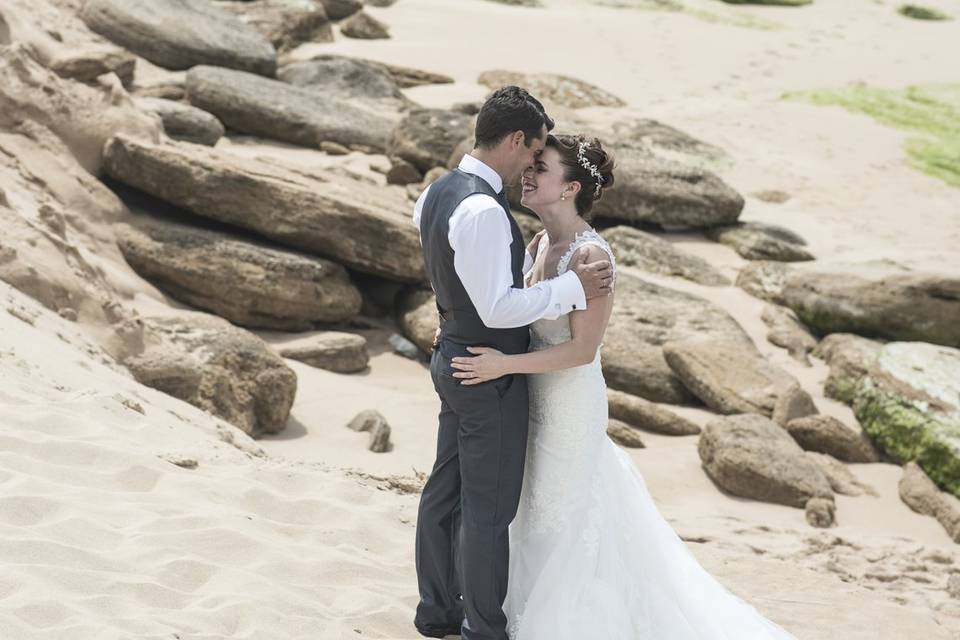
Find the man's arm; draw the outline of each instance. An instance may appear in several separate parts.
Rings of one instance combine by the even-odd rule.
[[[491,197],[484,195],[473,195],[464,200],[451,217],[449,240],[455,253],[454,264],[456,272],[485,325],[492,328],[514,328],[528,325],[541,318],[554,319],[572,311],[586,308],[586,294],[578,276],[572,270],[557,278],[539,283],[530,288],[520,289],[513,287],[510,247],[512,236],[509,222],[502,207]]]

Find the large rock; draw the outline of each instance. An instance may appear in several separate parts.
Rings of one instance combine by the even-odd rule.
[[[363,3],[359,0],[319,0],[324,7],[326,12],[330,19],[335,20],[341,20],[354,14],[363,8]]]
[[[373,39],[386,39],[390,38],[389,29],[387,25],[373,17],[364,11],[359,11],[342,22],[340,33],[349,38],[370,40]]]
[[[253,28],[245,24],[230,13],[214,6],[209,0],[88,0],[79,15],[90,28],[112,41],[162,67],[180,70],[203,64],[243,70],[272,77],[276,69],[276,52],[271,43]]]
[[[303,337],[288,339],[274,345],[282,357],[296,360],[314,367],[339,373],[356,373],[366,370],[369,362],[369,354],[367,348],[367,341],[362,335],[333,331],[326,331]]]
[[[432,291],[421,289],[411,288],[401,294],[398,303],[398,310],[399,322],[404,335],[410,340],[425,354],[429,355],[432,350],[433,341],[439,326],[439,319],[435,296]]]
[[[770,261],[755,261],[747,264],[738,273],[735,284],[754,297],[771,302],[778,305],[784,305],[783,288],[790,267],[785,263]]]
[[[585,107],[623,107],[627,104],[616,96],[582,80],[559,74],[545,73],[528,74],[501,70],[492,70],[481,73],[477,82],[492,90],[505,86],[514,85],[523,87],[544,103],[577,109]]]
[[[874,276],[864,273],[813,271],[792,271],[787,277],[784,288],[785,301],[808,327],[820,334],[847,332],[865,336],[910,341],[921,341],[950,346],[960,346],[960,278],[934,274],[908,273]]]
[[[833,500],[833,492],[829,483],[817,464],[805,456],[803,451],[783,429],[768,419],[758,415],[744,414],[719,418],[707,424],[699,439],[698,450],[703,466],[710,477],[724,490],[738,496],[803,508],[813,499]]]
[[[134,99],[135,104],[142,110],[158,116],[163,123],[164,129],[167,135],[177,140],[210,146],[214,145],[225,134],[225,129],[222,123],[213,115],[195,107],[180,102],[159,98],[139,97]]]
[[[645,446],[640,435],[635,428],[628,424],[616,419],[610,419],[608,423],[607,434],[613,441],[622,446],[628,448],[644,448]]]
[[[812,415],[791,420],[786,425],[786,429],[798,444],[805,450],[828,454],[839,460],[854,463],[878,462],[880,458],[873,445],[863,432],[853,430],[834,417],[825,415]]]
[[[207,66],[198,66],[188,71],[186,84],[187,96],[190,103],[217,116],[229,129],[315,148],[325,141],[363,149],[384,150],[391,132],[394,121],[360,104],[327,97],[324,93],[243,72]]]
[[[787,262],[807,261],[815,259],[813,255],[802,246],[806,244],[804,239],[791,231],[779,226],[753,222],[741,222],[733,225],[714,227],[705,230],[705,235],[709,238],[731,247],[741,256],[750,260],[767,260]]]
[[[117,229],[118,243],[128,263],[141,275],[177,300],[217,314],[240,326],[291,331],[308,330],[318,323],[336,323],[353,319],[361,308],[361,296],[343,267],[331,261],[269,246],[259,241],[172,220],[139,215]]]
[[[662,434],[679,436],[700,434],[701,430],[699,426],[684,418],[642,398],[611,389],[607,391],[609,417],[621,421],[635,428]]]
[[[938,486],[960,497],[960,350],[923,343],[895,343],[884,345],[873,368],[859,383],[854,394],[853,409],[864,430],[878,446],[898,462],[916,461]]]
[[[858,384],[874,366],[882,348],[882,343],[852,334],[837,333],[828,335],[819,342],[812,353],[828,363],[830,371],[824,385],[824,392],[826,396],[851,404],[854,398]]]
[[[786,372],[771,363],[753,348],[722,343],[667,343],[663,350],[667,363],[688,388],[710,408],[722,414],[751,413],[771,416],[778,398],[797,382]]]
[[[129,85],[133,78],[136,56],[114,45],[92,31],[71,12],[62,10],[47,0],[5,0],[0,7],[0,31],[5,25],[5,35],[0,33],[0,46],[15,42],[27,47],[34,58],[60,76],[85,82],[94,82],[99,75],[114,72],[124,85]]]
[[[0,50],[0,130],[12,130],[27,120],[48,129],[63,141],[80,164],[94,175],[100,171],[104,142],[115,133],[124,133],[150,140],[159,140],[163,128],[157,119],[138,110],[117,80],[105,75],[103,83],[93,86],[62,79],[36,61],[25,46],[15,44]]]
[[[923,515],[934,517],[944,528],[954,542],[960,543],[960,501],[955,496],[942,492],[938,488],[916,463],[910,462],[905,465],[898,487],[901,500],[914,511]]]
[[[234,13],[243,22],[250,25],[262,35],[280,52],[287,52],[306,42],[330,42],[334,39],[330,20],[322,3],[316,0],[259,0],[240,2],[231,0],[216,2],[217,6]]]
[[[447,166],[454,149],[470,134],[473,120],[470,116],[454,111],[434,109],[417,109],[408,113],[393,131],[387,150],[388,155],[401,158],[411,163],[424,173],[435,167]]]
[[[762,320],[770,329],[767,335],[767,340],[774,345],[787,349],[791,357],[800,362],[809,365],[810,363],[808,355],[818,344],[817,340],[794,316],[790,310],[780,306],[766,305],[761,316]]]
[[[623,221],[631,224],[650,223],[669,228],[708,227],[735,223],[744,207],[743,197],[707,168],[699,156],[704,153],[723,153],[653,119],[618,122],[610,131],[592,130],[613,149],[617,161],[616,186],[605,193],[592,209],[595,216]]]
[[[368,62],[379,65],[388,71],[401,88],[409,88],[427,85],[438,84],[453,84],[455,79],[447,75],[431,72],[419,69],[379,62],[368,61]]]
[[[273,163],[241,158],[211,148],[181,143],[149,144],[118,135],[106,147],[106,170],[111,177],[170,203],[211,219],[251,230],[285,245],[330,258],[354,269],[399,281],[419,282],[426,278],[418,235],[403,207],[376,188],[361,182],[337,176],[306,176]]]
[[[396,79],[384,65],[350,57],[334,55],[321,55],[306,61],[292,63],[279,68],[278,78],[293,85],[320,91],[326,96],[343,100],[356,101],[390,113],[399,121],[400,111],[409,109],[416,104],[404,95]]]
[[[736,321],[722,309],[700,297],[647,282],[625,272],[619,272],[617,278],[614,307],[604,340],[602,353],[603,373],[610,387],[657,402],[680,404],[696,403],[695,397],[669,367],[664,357],[662,347],[666,342],[717,342],[738,345],[744,350],[755,351],[751,340]]]
[[[871,486],[858,480],[851,470],[846,465],[830,455],[811,451],[807,451],[805,455],[809,460],[815,462],[828,480],[833,491],[838,494],[851,496],[870,495],[875,497],[880,494]]]
[[[260,339],[248,331],[239,328],[220,318],[202,313],[191,313],[185,316],[153,317],[145,320],[158,341],[141,354],[123,361],[139,381],[169,393],[176,392],[181,399],[221,417],[254,437],[267,433],[276,433],[285,428],[296,393],[297,379],[292,369]]]
[[[657,236],[631,227],[620,225],[605,230],[601,233],[614,251],[619,265],[636,267],[645,271],[662,275],[681,277],[702,284],[712,286],[727,286],[731,282],[707,261],[677,248],[672,243]]]

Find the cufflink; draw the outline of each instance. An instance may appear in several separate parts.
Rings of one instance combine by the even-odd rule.
[[[575,304],[573,304],[572,307],[573,309],[577,309],[577,305]]]

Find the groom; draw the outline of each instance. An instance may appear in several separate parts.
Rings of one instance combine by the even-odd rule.
[[[436,462],[421,495],[416,534],[416,561],[420,598],[414,622],[421,635],[434,638],[462,634],[463,640],[507,640],[505,615],[502,608],[507,589],[509,550],[508,527],[517,512],[522,483],[527,439],[528,402],[527,379],[519,374],[472,386],[460,385],[450,364],[453,357],[471,355],[465,347],[485,344],[510,355],[528,351],[528,326],[540,318],[554,319],[586,305],[586,299],[609,294],[610,262],[576,263],[562,276],[524,289],[524,275],[533,264],[504,193],[504,183],[516,184],[525,170],[533,166],[554,124],[540,102],[519,87],[509,86],[492,93],[478,114],[475,133],[476,146],[455,169],[432,184],[417,201],[413,218],[420,231],[427,273],[435,292],[440,319],[440,336],[431,360],[431,377],[441,402]]]

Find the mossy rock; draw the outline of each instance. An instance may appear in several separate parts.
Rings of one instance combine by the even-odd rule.
[[[912,4],[905,4],[898,7],[898,13],[907,17],[920,20],[935,20],[933,21],[949,20],[950,16],[936,9]]]
[[[865,431],[879,447],[899,462],[916,461],[937,485],[960,498],[960,416],[951,416],[931,412],[921,403],[909,400],[880,388],[867,376],[858,387],[853,404],[854,413]]]

